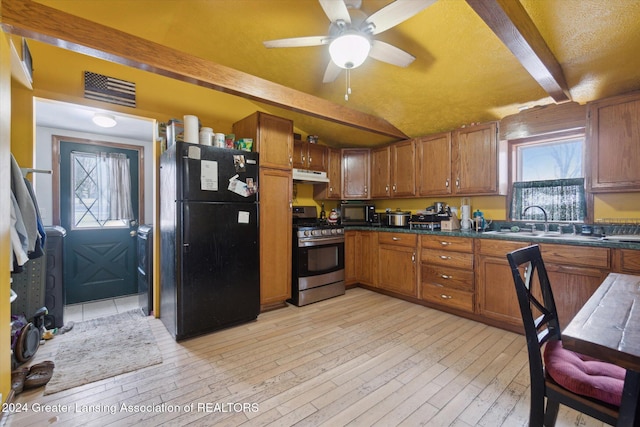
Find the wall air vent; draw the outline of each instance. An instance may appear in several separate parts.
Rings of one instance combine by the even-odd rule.
[[[136,108],[136,84],[134,83],[95,73],[86,71],[84,73],[84,97],[90,99],[119,105]]]

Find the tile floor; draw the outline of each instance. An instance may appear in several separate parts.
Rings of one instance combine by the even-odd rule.
[[[69,321],[78,322],[116,314],[125,312],[139,307],[138,294],[112,299],[89,302],[85,303],[68,305],[64,306],[63,320],[66,325]]]

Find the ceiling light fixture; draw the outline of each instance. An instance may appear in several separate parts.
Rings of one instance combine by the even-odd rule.
[[[108,128],[114,127],[117,123],[117,122],[114,116],[109,114],[101,113],[95,113],[92,119],[93,122],[97,125],[101,127]]]
[[[371,42],[366,36],[359,32],[352,31],[348,31],[336,38],[330,43],[329,50],[332,61],[338,66],[344,69],[351,69],[356,68],[363,64],[368,55],[371,48]]]
[[[345,99],[347,102],[351,93],[350,80],[350,70],[359,67],[365,61],[369,54],[371,47],[371,42],[363,33],[355,31],[346,31],[331,42],[329,46],[329,52],[332,60],[337,66],[346,70],[346,86]]]

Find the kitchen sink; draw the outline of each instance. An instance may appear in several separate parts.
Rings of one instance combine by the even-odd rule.
[[[529,231],[520,231],[516,232],[512,231],[499,231],[495,230],[486,232],[483,234],[492,235],[498,235],[506,237],[515,237],[519,238],[524,237],[534,239],[554,239],[568,241],[592,241],[601,240],[603,237],[595,236],[590,236],[576,235],[568,233],[547,232],[539,231],[535,232]]]

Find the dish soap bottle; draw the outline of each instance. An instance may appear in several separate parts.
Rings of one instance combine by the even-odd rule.
[[[326,218],[326,214],[324,204],[325,203],[321,203],[321,207],[320,218],[321,220],[325,220]]]

